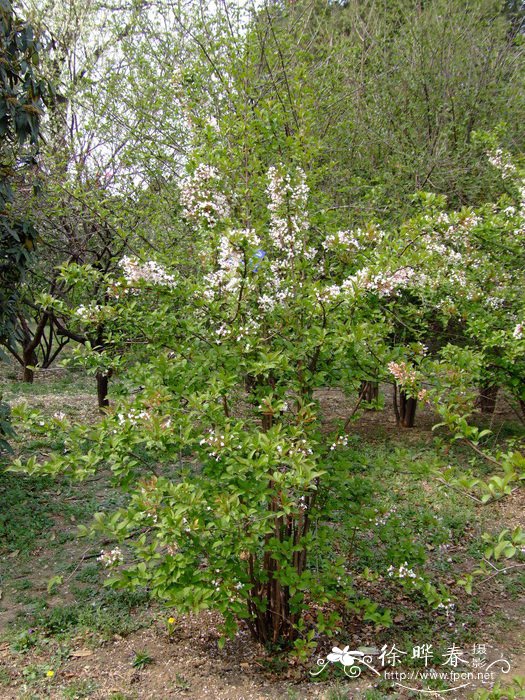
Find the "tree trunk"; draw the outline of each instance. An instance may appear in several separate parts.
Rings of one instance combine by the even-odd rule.
[[[253,637],[261,643],[269,643],[290,645],[298,635],[297,626],[301,612],[291,610],[292,594],[289,586],[279,580],[282,566],[291,566],[300,577],[306,568],[307,553],[304,541],[309,527],[309,512],[316,494],[303,497],[303,510],[299,514],[286,516],[281,513],[283,495],[273,479],[273,466],[268,475],[268,488],[274,494],[268,505],[269,519],[273,521],[273,530],[265,535],[262,555],[260,559],[252,553],[247,556],[248,572],[252,585],[248,601],[250,616],[248,623]],[[262,416],[262,432],[268,432],[274,424],[274,415],[265,412]],[[269,388],[275,389],[275,380],[271,376],[268,381]],[[278,547],[275,555],[275,540],[283,547],[282,552]],[[284,551],[290,554],[283,563]]]
[[[375,381],[368,381],[362,380],[360,388],[359,395],[363,397],[364,402],[372,404],[376,402],[378,398],[379,394],[379,383]],[[368,410],[376,410],[372,407],[368,407],[367,411]]]
[[[402,390],[398,393],[400,398],[399,407],[400,423],[402,427],[411,428],[415,426],[415,417],[417,405],[417,399],[410,397]]]
[[[32,368],[26,365],[24,365],[23,371],[23,375],[22,380],[23,382],[32,384],[34,381],[34,372]]]
[[[250,374],[246,374],[244,378],[244,386],[246,393],[251,393],[255,390],[257,383],[256,377],[254,375]]]
[[[33,383],[34,379],[34,370],[30,367],[34,367],[38,364],[37,348],[42,338],[49,316],[46,311],[39,320],[34,332],[32,334],[28,321],[22,313],[17,314],[23,336],[20,341],[22,348],[23,381],[29,383]]]
[[[98,406],[101,410],[109,406],[108,393],[109,377],[109,373],[100,371],[96,373],[97,389]]]
[[[494,386],[482,386],[480,389],[478,403],[481,413],[491,415],[494,413],[495,409],[498,391],[498,387],[493,385]]]
[[[24,348],[23,353],[23,382],[30,383],[32,384],[34,381],[34,371],[33,367],[37,364],[38,360],[35,351],[31,348]]]

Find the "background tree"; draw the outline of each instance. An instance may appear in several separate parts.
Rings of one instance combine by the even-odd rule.
[[[17,16],[10,2],[6,0],[0,8],[0,156],[0,336],[4,337],[10,333],[14,316],[17,288],[36,241],[37,234],[27,211],[18,212],[14,207],[14,190],[21,181],[22,172],[35,167],[35,157],[38,149],[40,129],[45,97],[48,92],[47,86],[37,72],[40,44],[31,25]]]
[[[55,81],[58,97],[48,114],[48,136],[40,154],[38,166],[45,183],[38,207],[30,192],[26,192],[26,206],[34,208],[40,234],[41,254],[31,265],[17,309],[18,325],[6,346],[23,367],[25,381],[33,381],[33,366],[46,367],[57,357],[68,340],[97,347],[102,357],[106,344],[103,324],[95,331],[84,332],[73,319],[76,307],[104,301],[105,290],[99,286],[105,274],[113,269],[129,247],[148,248],[156,233],[157,200],[160,196],[160,169],[151,164],[151,149],[147,145],[146,132],[136,127],[141,121],[135,92],[131,110],[125,93],[135,73],[141,71],[145,86],[147,80],[140,43],[151,38],[151,29],[141,21],[141,6],[104,8],[96,4],[55,2],[51,14],[47,3],[29,2],[26,7],[34,22],[48,38],[52,50],[44,57],[42,71]],[[83,286],[83,299],[60,275],[60,270],[70,264],[91,266],[101,274],[90,278],[93,284]],[[108,367],[102,367],[96,373],[99,405],[107,405]],[[143,195],[152,183],[157,197]],[[46,304],[50,297],[62,303],[51,308]],[[104,119],[100,118],[100,105],[104,105]],[[146,84],[151,90],[151,72]],[[165,212],[168,202],[162,201]]]
[[[0,6],[0,328],[0,341],[13,337],[13,327],[16,311],[18,288],[37,238],[37,234],[28,211],[17,211],[14,207],[14,189],[20,181],[23,172],[34,167],[38,145],[45,98],[49,93],[48,87],[38,74],[38,65],[40,45],[34,34],[32,26],[17,16],[9,0],[4,0]],[[2,436],[9,434],[9,409],[0,400],[0,448],[7,444]]]

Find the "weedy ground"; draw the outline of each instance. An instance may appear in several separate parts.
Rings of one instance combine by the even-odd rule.
[[[449,463],[486,477],[491,469],[463,447],[454,447],[430,429],[435,420],[429,412],[419,412],[416,429],[398,431],[389,409],[365,412],[353,425],[349,446],[334,457],[339,467],[347,465],[352,478],[345,481],[345,492],[326,496],[333,499],[334,551],[345,556],[358,600],[368,601],[346,616],[339,636],[319,635],[319,646],[305,665],[253,644],[244,629],[221,650],[217,648],[219,618],[211,613],[182,617],[151,602],[146,591],[114,591],[104,586],[106,574],[97,557],[109,542],[78,539],[77,526],[89,523],[95,512],[113,509],[124,502],[124,496],[111,483],[110,475],[103,472],[79,484],[66,478],[26,477],[0,471],[0,696],[1,700],[64,699],[134,700],[179,698],[227,700],[344,700],[373,700],[418,697],[394,683],[367,676],[351,682],[333,665],[315,681],[308,673],[332,646],[396,647],[402,650],[432,642],[439,662],[452,643],[463,649],[484,643],[511,662],[509,677],[479,698],[525,698],[525,692],[511,685],[510,676],[525,676],[525,568],[516,568],[477,587],[471,596],[455,585],[461,574],[474,568],[483,554],[482,534],[525,525],[523,488],[496,502],[482,507],[465,492],[442,485],[438,470]],[[9,403],[24,401],[50,415],[60,410],[73,420],[90,422],[98,419],[92,380],[70,371],[38,375],[34,386],[21,384],[13,373],[4,369],[0,388]],[[385,573],[402,550],[407,561],[420,562],[429,578],[450,588],[456,602],[453,611],[430,611],[418,594],[408,593]],[[37,454],[44,457],[58,447],[48,435],[20,431],[12,443],[21,458]],[[350,414],[354,400],[333,389],[318,395],[328,427]],[[524,434],[510,410],[501,401],[492,423],[499,442]],[[470,688],[452,695],[456,698],[474,698],[477,690]],[[391,626],[378,622],[384,610],[390,610]],[[407,656],[403,663],[408,670],[419,667]]]

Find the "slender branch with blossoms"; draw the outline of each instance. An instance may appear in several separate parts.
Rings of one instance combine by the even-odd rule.
[[[181,202],[185,216],[191,221],[204,225],[209,228],[213,228],[218,224],[223,222],[230,217],[230,205],[227,198],[219,189],[220,177],[216,168],[205,164],[199,164],[193,173],[185,178],[181,184]]]

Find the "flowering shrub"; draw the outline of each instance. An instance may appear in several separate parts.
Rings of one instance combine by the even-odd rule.
[[[363,367],[372,367],[382,378],[393,377],[407,399],[433,401],[449,426],[476,447],[482,437],[464,418],[473,410],[474,386],[488,370],[502,374],[522,351],[521,331],[515,332],[523,315],[522,300],[508,289],[520,278],[513,259],[522,243],[523,225],[517,206],[510,214],[508,200],[475,211],[445,212],[443,199],[420,194],[423,211],[394,231],[386,232],[374,224],[355,230],[341,229],[337,216],[331,218],[311,199],[305,171],[299,165],[271,164],[249,217],[240,207],[237,193],[224,194],[225,175],[210,165],[198,165],[181,186],[182,211],[198,245],[200,264],[183,279],[172,257],[159,262],[122,259],[123,277],[107,279],[107,302],[75,309],[79,324],[106,324],[108,368],[129,347],[133,348],[125,380],[130,392],[94,431],[72,428],[65,451],[39,466],[33,461],[24,468],[52,473],[67,470],[82,477],[107,463],[129,492],[129,505],[112,514],[97,514],[95,526],[116,539],[118,546],[101,556],[114,586],[145,586],[158,598],[180,611],[213,608],[223,613],[225,634],[233,634],[239,620],[245,620],[254,637],[262,642],[291,643],[304,631],[303,612],[311,598],[321,605],[334,597],[345,603],[344,564],[323,548],[322,492],[329,456],[348,440],[344,434],[325,436],[314,389],[334,382],[353,387],[363,379]],[[406,560],[387,572],[410,590],[421,592],[433,607],[451,605],[448,595],[421,576]],[[506,234],[510,251],[502,261],[493,242]],[[463,347],[451,343],[448,328],[456,322],[461,328]],[[320,553],[316,569],[309,567],[308,557],[314,543]],[[370,610],[368,619],[385,620],[380,614]],[[438,318],[439,342],[434,339]]]
[[[26,468],[54,473],[68,469],[82,477],[107,462],[131,494],[128,506],[110,515],[98,514],[95,524],[120,543],[101,557],[115,586],[147,586],[157,598],[180,610],[215,608],[223,614],[226,633],[231,635],[242,618],[259,641],[293,642],[302,628],[301,615],[310,598],[326,602],[347,572],[328,556],[315,572],[308,567],[308,554],[314,543],[313,522],[319,539],[319,495],[328,454],[346,444],[346,435],[333,436],[326,445],[320,434],[321,418],[313,390],[339,376],[352,385],[363,377],[359,357],[381,359],[406,396],[432,401],[456,430],[461,409],[473,405],[473,392],[465,391],[483,372],[486,348],[470,352],[443,343],[440,360],[422,344],[429,332],[424,317],[400,346],[388,347],[395,325],[417,307],[451,318],[463,304],[486,309],[476,287],[486,280],[484,239],[477,237],[490,226],[508,226],[509,217],[491,206],[484,212],[445,213],[426,203],[426,212],[390,234],[376,228],[322,232],[313,219],[304,170],[280,164],[269,168],[266,184],[267,207],[256,211],[250,226],[234,226],[231,207],[218,189],[222,180],[217,170],[202,165],[183,185],[181,197],[185,213],[206,253],[196,275],[183,281],[164,264],[122,259],[123,279],[108,279],[108,302],[75,310],[80,323],[107,323],[117,348],[145,338],[148,355],[128,371],[128,381],[143,388],[104,419],[97,432],[98,450],[89,447],[92,436],[77,428],[71,431],[66,454],[53,457],[46,465],[29,464]],[[420,590],[432,606],[449,605],[449,598],[404,563],[387,572],[412,590]],[[145,472],[142,463],[145,456],[164,465],[164,474]],[[515,327],[507,323],[506,342],[521,342]],[[472,316],[464,329],[468,338],[479,325]],[[491,301],[490,308],[510,317],[512,313]],[[494,300],[501,281],[494,276]]]

